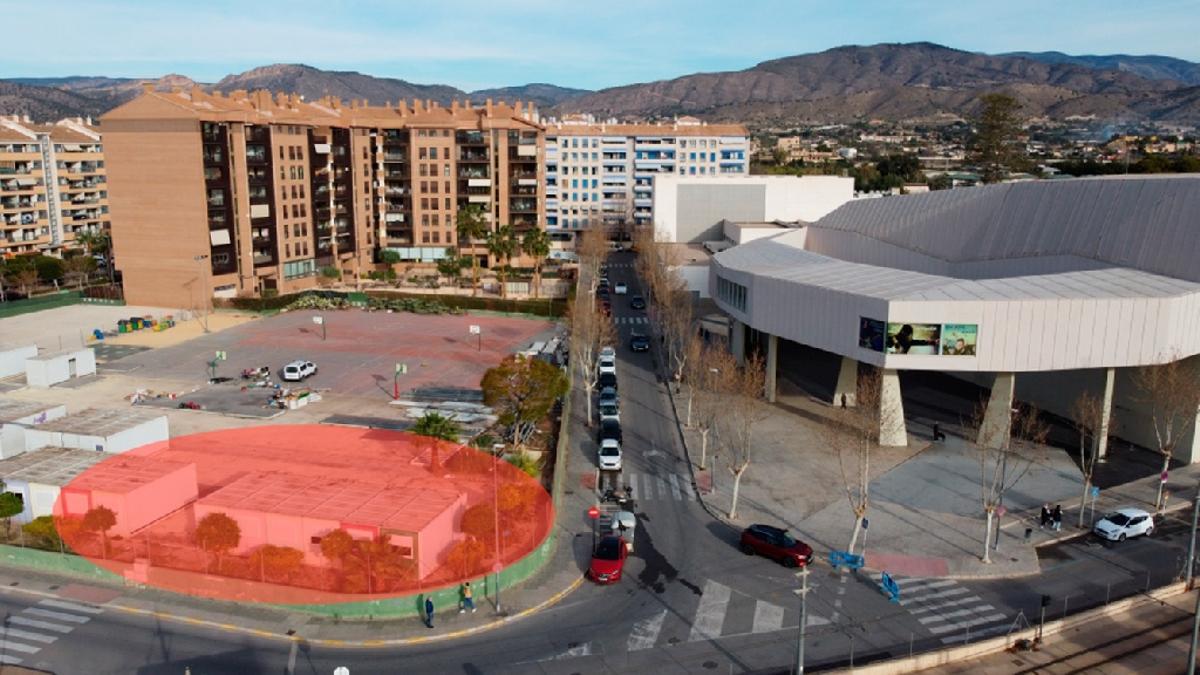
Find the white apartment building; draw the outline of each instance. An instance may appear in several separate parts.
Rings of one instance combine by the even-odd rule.
[[[620,231],[631,225],[651,224],[652,218],[654,178],[659,175],[688,176],[743,176],[749,173],[750,144],[746,127],[734,124],[708,124],[691,117],[679,117],[671,123],[645,124],[620,124],[613,122],[596,122],[592,116],[577,115],[546,122],[546,196],[547,228],[549,232],[575,232],[589,227],[602,225],[614,231]]]

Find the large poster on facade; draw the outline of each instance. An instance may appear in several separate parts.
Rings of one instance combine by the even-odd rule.
[[[978,324],[944,324],[941,333],[941,355],[975,356],[978,336]]]
[[[861,317],[860,316],[859,347],[878,352],[884,352],[884,347],[886,327],[883,321]]]
[[[886,352],[890,354],[921,355],[937,355],[939,350],[942,324],[906,323],[887,323]]]

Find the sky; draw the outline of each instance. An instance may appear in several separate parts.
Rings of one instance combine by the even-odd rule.
[[[699,72],[744,69],[764,60],[824,50],[838,45],[928,41],[966,50],[990,53],[1055,50],[1075,54],[1159,54],[1200,62],[1200,43],[1193,30],[1200,25],[1200,0],[952,0],[877,1],[873,0],[603,0],[437,0],[291,1],[213,0],[183,2],[115,0],[0,0],[0,15],[9,26],[0,60],[0,78],[81,75],[148,78],[176,72],[204,82],[270,63],[303,63],[324,69],[350,70],[422,83],[448,84],[465,90],[539,82],[590,89],[663,79]]]

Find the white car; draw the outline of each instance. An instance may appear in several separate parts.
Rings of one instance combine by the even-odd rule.
[[[285,381],[299,382],[317,373],[317,366],[310,361],[296,360],[285,365],[281,371],[281,378]]]
[[[628,291],[628,287],[626,283],[622,282],[617,282],[614,287],[614,293],[617,295],[625,295]]]
[[[616,374],[616,362],[615,358],[610,357],[608,358],[600,358],[598,365],[598,371],[600,374],[609,373]]]
[[[601,442],[598,456],[600,469],[618,471],[621,469],[621,450],[619,442],[614,439],[606,439]]]
[[[611,358],[615,358],[616,355],[615,348],[611,346],[605,346],[601,348],[599,355],[601,359]]]
[[[1154,523],[1152,515],[1144,510],[1133,508],[1123,508],[1107,515],[1095,524],[1094,531],[1098,536],[1111,541],[1123,541],[1129,538],[1145,535],[1150,535],[1154,529]]]
[[[599,421],[612,420],[620,423],[619,408],[615,401],[601,401],[598,406]]]

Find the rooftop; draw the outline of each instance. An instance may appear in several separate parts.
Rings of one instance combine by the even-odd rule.
[[[55,360],[62,357],[77,354],[84,351],[94,351],[89,347],[81,347],[81,348],[41,353],[35,356],[30,357],[26,360],[45,361]]]
[[[160,413],[136,409],[126,409],[108,410],[89,409],[42,424],[37,428],[47,431],[84,434],[94,436],[107,436],[134,428],[145,423],[166,416]]]
[[[0,478],[6,481],[20,480],[31,483],[61,487],[70,483],[86,470],[114,456],[103,453],[87,450],[59,448],[45,448],[0,460]]]
[[[56,404],[19,400],[4,398],[0,398],[0,423],[9,423],[45,412],[60,405]]]

